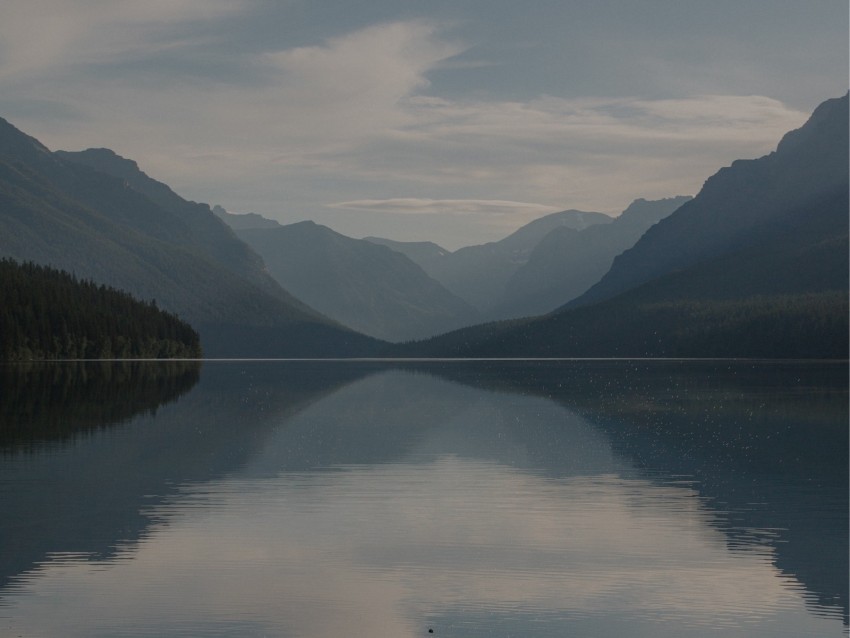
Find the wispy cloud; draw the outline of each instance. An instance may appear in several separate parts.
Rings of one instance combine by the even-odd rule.
[[[328,204],[329,208],[406,214],[473,215],[509,215],[513,216],[531,214],[543,215],[561,210],[555,207],[531,203],[495,200],[447,199],[442,200],[414,198],[394,198],[381,200],[359,200]]]
[[[189,26],[196,29],[208,21],[232,15],[246,8],[248,0],[123,0],[98,1],[82,0],[4,0],[3,19],[0,23],[0,78],[30,78],[42,74],[50,74],[76,66],[115,62],[122,59],[135,58],[180,45],[183,35],[182,28]]]

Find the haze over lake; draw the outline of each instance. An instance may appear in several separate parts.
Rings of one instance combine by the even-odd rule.
[[[0,399],[4,437],[0,484],[4,505],[0,520],[0,632],[28,636],[421,636],[566,636],[843,636],[847,626],[847,373],[845,364],[657,361],[463,362],[422,363],[208,362],[202,368],[152,365],[3,367],[4,386],[14,392]]]

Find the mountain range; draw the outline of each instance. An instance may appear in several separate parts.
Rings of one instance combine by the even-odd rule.
[[[76,153],[54,153],[7,122],[0,119],[0,256],[47,265],[130,293],[142,300],[155,300],[161,308],[177,314],[199,331],[206,356],[292,356],[321,353],[360,354],[373,351],[378,343],[328,319],[288,293],[264,271],[263,261],[203,204],[185,201],[167,187],[143,174],[134,163],[102,148]]]
[[[739,160],[710,177],[695,198],[675,197],[656,201],[636,200],[618,217],[570,209],[534,220],[500,241],[449,251],[431,242],[401,242],[374,237],[356,240],[309,221],[286,225],[253,214],[239,215],[186,200],[142,171],[135,162],[106,149],[56,153],[0,118],[0,257],[46,265],[122,290],[180,316],[199,332],[206,357],[491,356],[756,356],[847,357],[848,227],[848,95],[819,105],[805,125],[785,135],[772,154],[753,160]]]
[[[614,259],[611,269],[595,286],[565,306],[545,316],[483,325],[456,331],[408,349],[406,354],[452,356],[592,356],[653,357],[657,356],[848,357],[848,97],[844,96],[821,104],[803,127],[785,135],[774,152],[756,160],[738,160],[709,179],[696,197],[650,228],[633,246]]]
[[[432,244],[421,242],[400,242],[368,236],[367,240],[383,244],[405,254],[417,263],[431,276],[452,292],[469,303],[489,317],[489,311],[501,299],[508,281],[529,259],[534,250],[543,238],[556,229],[581,230],[598,225],[611,223],[612,217],[601,213],[569,210],[547,215],[528,223],[500,241],[465,247],[451,252]]]
[[[583,293],[594,284],[607,272],[616,256],[633,245],[651,226],[672,213],[691,198],[686,195],[654,201],[638,199],[609,223],[595,225],[580,229],[563,226],[552,230],[535,246],[526,263],[516,270],[505,284],[503,294],[490,313],[491,318],[514,318],[548,313]]]
[[[615,259],[610,272],[572,305],[582,305],[609,298],[653,279],[727,254],[756,240],[759,233],[776,224],[777,220],[797,214],[816,216],[822,204],[847,193],[848,171],[847,95],[821,103],[803,127],[785,135],[774,152],[756,160],[737,160],[708,179],[697,197],[683,206],[667,219],[649,230],[634,246]],[[730,273],[730,284],[736,278]]]
[[[236,235],[263,258],[270,273],[282,287],[320,312],[364,334],[395,342],[425,338],[480,321],[478,313],[468,304],[450,292],[406,256],[385,246],[345,236],[311,221],[274,227],[235,228]],[[230,223],[240,216],[230,214],[225,219]],[[246,220],[237,220],[237,224],[251,223]]]

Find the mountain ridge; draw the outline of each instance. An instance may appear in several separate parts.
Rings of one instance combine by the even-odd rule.
[[[272,228],[244,228],[235,231],[237,235],[263,257],[270,273],[283,287],[326,315],[365,334],[392,341],[406,341],[430,336],[475,322],[478,318],[473,308],[447,290],[406,256],[388,247],[367,241],[348,237],[311,220]]]
[[[341,352],[354,351],[365,353],[378,344],[334,323],[285,292],[262,269],[262,261],[203,205],[187,202],[169,190],[159,194],[174,198],[165,208],[134,188],[129,180],[72,160],[71,154],[56,154],[3,119],[0,123],[0,255],[56,268],[130,293],[142,300],[155,299],[159,306],[190,322],[198,331],[207,357],[228,353],[246,356],[257,350],[239,352],[239,338],[253,339],[250,331],[259,327],[284,331],[293,326],[322,326],[323,343],[279,339],[277,351],[262,354],[309,353],[315,349],[327,350],[328,344],[338,343]],[[123,170],[137,170],[137,165],[116,155],[100,154]],[[227,342],[216,341],[214,326],[229,326],[230,333]],[[138,180],[149,179],[139,171]]]
[[[396,243],[393,248],[405,252],[431,276],[453,293],[486,315],[494,301],[501,296],[505,284],[512,274],[526,261],[536,245],[549,231],[559,227],[582,229],[597,224],[610,223],[613,218],[602,213],[573,210],[568,210],[546,215],[524,225],[501,240],[461,248],[453,252],[449,251],[441,252],[427,246],[430,242],[408,242]],[[377,240],[371,237],[370,241],[389,242],[392,240]]]
[[[805,203],[806,199],[816,197],[845,182],[848,174],[847,145],[848,97],[827,100],[818,106],[803,126],[784,135],[774,152],[754,160],[737,160],[708,178],[696,197],[650,229],[633,247],[616,258],[609,272],[583,295],[568,305],[574,307],[609,298],[656,277],[688,266],[702,259],[717,255],[732,246],[750,229],[760,222],[776,216],[778,211],[791,210]],[[754,189],[753,184],[765,184],[759,189]]]
[[[545,235],[531,252],[527,262],[518,268],[506,283],[504,293],[492,311],[491,317],[501,319],[544,314],[557,308],[584,292],[603,277],[618,254],[632,246],[646,230],[690,200],[688,195],[651,201],[641,198],[633,201],[623,212],[609,223],[594,225],[583,229],[555,228]]]
[[[848,262],[848,150],[847,94],[816,110],[814,135],[806,126],[783,138],[783,149],[758,160],[737,161],[712,176],[698,195],[649,229],[633,248],[616,258],[609,274],[642,266],[638,259],[665,245],[683,244],[687,260],[679,249],[671,255],[660,253],[662,265],[647,280],[645,271],[598,297],[587,294],[545,316],[477,325],[414,345],[405,352],[410,356],[674,357],[848,358],[848,289],[850,285]],[[694,242],[703,239],[693,230],[714,227],[737,214],[743,215],[738,224],[707,239],[708,249],[693,249]],[[741,210],[742,203],[758,202],[757,211]]]

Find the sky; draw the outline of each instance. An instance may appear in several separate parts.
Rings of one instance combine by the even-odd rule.
[[[818,104],[848,90],[848,5],[846,0],[584,0],[358,0],[4,0],[0,9],[0,116],[53,149],[111,148],[188,199],[221,205],[231,212],[256,212],[285,224],[310,218],[353,237],[373,235],[408,241],[432,240],[449,249],[499,239],[530,220],[559,210],[574,209],[618,214],[633,200],[696,194],[707,177],[736,159],[758,157],[772,151],[784,132],[799,127]]]

